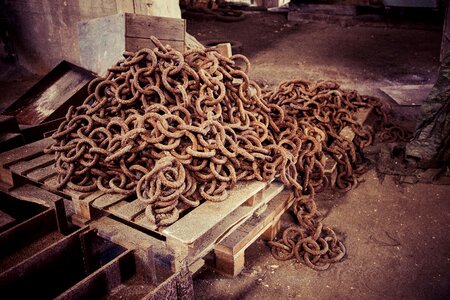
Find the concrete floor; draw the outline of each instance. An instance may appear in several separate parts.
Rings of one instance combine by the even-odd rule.
[[[315,299],[441,299],[450,297],[450,215],[450,186],[425,184],[397,184],[394,177],[387,175],[383,182],[378,179],[375,171],[371,170],[363,176],[364,181],[355,189],[346,194],[330,191],[319,194],[317,198],[319,207],[327,216],[324,223],[334,228],[345,243],[348,253],[343,262],[334,265],[328,271],[316,272],[293,261],[281,262],[274,259],[263,242],[257,241],[246,251],[246,268],[236,279],[227,279],[209,269],[205,269],[194,277],[196,299],[285,299],[292,298]],[[424,25],[419,29],[413,24],[397,29],[381,25],[345,27],[324,23],[293,24],[287,23],[285,15],[258,14],[239,23],[223,23],[212,21],[188,21],[187,30],[202,42],[218,38],[243,42],[243,54],[248,56],[252,64],[251,77],[263,85],[272,86],[283,80],[298,78],[308,80],[335,80],[347,88],[353,88],[363,93],[378,96],[393,107],[393,116],[406,122],[413,130],[419,107],[398,107],[380,91],[380,87],[401,84],[433,84],[437,77],[441,32],[430,30]],[[287,213],[283,219],[283,225],[287,226],[293,221]]]

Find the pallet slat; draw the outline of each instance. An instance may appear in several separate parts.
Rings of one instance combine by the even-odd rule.
[[[137,199],[124,205],[117,209],[113,210],[114,214],[126,220],[130,221],[134,219],[135,217],[144,212],[144,211],[148,205],[148,204],[145,203]]]
[[[11,172],[9,169],[10,166],[23,160],[30,159],[39,155],[43,153],[43,149],[44,149],[53,143],[53,138],[46,138],[36,142],[5,152],[0,155],[0,180],[10,185],[13,185],[13,180]]]
[[[215,247],[221,240],[225,238],[235,230],[249,218],[253,215],[253,213],[261,208],[275,196],[285,188],[281,183],[276,182],[270,184],[268,188],[263,191],[263,188],[268,184],[258,185],[260,195],[256,195],[260,200],[256,201],[254,206],[241,205],[228,211],[228,214],[219,221],[209,225],[209,228],[203,228],[205,233],[201,235],[197,235],[192,243],[185,243],[186,238],[181,231],[168,235],[163,229],[162,233],[166,236],[166,242],[168,247],[172,252],[174,256],[174,262],[173,269],[177,271],[181,270],[186,264],[189,265],[203,257]],[[234,189],[233,192],[239,194],[241,198],[238,200],[243,204],[248,197],[238,189]],[[213,212],[203,218],[215,218],[215,212]],[[198,230],[194,227],[188,227],[185,232]],[[179,225],[183,219],[181,219],[171,226]],[[194,210],[185,217],[196,211]],[[189,233],[189,238],[193,235]]]
[[[103,194],[95,200],[92,204],[93,207],[100,209],[104,209],[119,202],[129,197],[127,195],[117,194]]]
[[[254,195],[264,188],[267,184],[266,182],[252,181],[237,184],[235,188],[229,191],[229,197],[224,201],[219,203],[209,202],[204,203],[192,211],[177,222],[162,231],[164,235],[177,239],[181,242],[187,244],[191,244],[222,220],[233,211]]]
[[[10,167],[11,172],[12,172],[19,175],[24,175],[41,167],[45,167],[48,166],[54,162],[54,155],[50,154],[45,154],[30,160],[21,161],[15,164]]]
[[[32,181],[37,183],[41,183],[51,177],[56,177],[57,174],[54,166],[53,165],[50,165],[43,167],[32,171],[26,175],[26,178],[30,179]]]

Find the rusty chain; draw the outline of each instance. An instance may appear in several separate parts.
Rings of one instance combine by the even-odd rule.
[[[355,168],[360,158],[360,149],[372,142],[372,133],[365,127],[354,121],[353,114],[360,107],[374,106],[378,109],[380,104],[377,99],[358,95],[355,91],[343,90],[334,82],[307,83],[299,80],[284,82],[272,91],[262,91],[258,85],[247,76],[251,63],[242,55],[224,57],[212,48],[179,52],[151,37],[157,48],[124,53],[124,58],[110,68],[105,78],[97,77],[88,86],[89,95],[81,106],[69,108],[65,119],[53,135],[55,142],[45,151],[55,153],[60,188],[66,187],[81,192],[101,191],[129,195],[136,194],[138,199],[148,205],[145,211],[147,219],[160,227],[169,225],[178,220],[182,212],[205,201],[224,201],[227,197],[227,191],[241,181],[252,180],[268,181],[276,177],[286,186],[293,189],[295,201],[293,206],[299,225],[288,228],[280,240],[270,242],[272,254],[279,259],[295,258],[316,270],[327,269],[330,264],[341,260],[345,254],[345,248],[331,228],[324,226],[314,200],[314,193],[327,187],[328,180],[323,171],[326,154],[338,162],[337,187],[347,190],[357,185]],[[353,142],[339,136],[340,129],[349,125],[357,135]]]

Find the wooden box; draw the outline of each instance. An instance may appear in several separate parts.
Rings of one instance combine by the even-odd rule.
[[[150,36],[156,36],[164,44],[169,44],[174,48],[180,51],[184,51],[185,39],[185,20],[172,18],[157,17],[127,13],[123,13],[87,21],[79,23],[80,64],[84,67],[100,75],[104,74],[110,66],[114,65],[117,61],[121,59],[124,51],[136,51],[141,48],[152,48],[156,46],[151,42]]]

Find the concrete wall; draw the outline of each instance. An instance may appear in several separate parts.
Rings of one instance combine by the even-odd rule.
[[[11,33],[17,56],[17,63],[34,73],[45,74],[62,60],[64,59],[77,64],[79,60],[78,25],[79,21],[111,15],[122,12],[181,18],[178,0],[2,0],[2,8]]]

